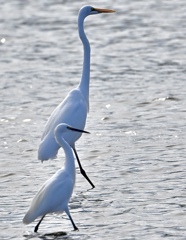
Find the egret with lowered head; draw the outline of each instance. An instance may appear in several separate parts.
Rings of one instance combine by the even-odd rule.
[[[90,69],[90,45],[84,31],[84,20],[87,16],[102,13],[111,13],[116,11],[107,9],[103,9],[95,8],[91,6],[85,6],[80,9],[78,19],[78,26],[79,36],[82,42],[84,51],[84,59],[83,63],[82,76],[79,85],[75,89],[71,90],[64,100],[58,105],[49,118],[44,130],[39,147],[38,152],[38,159],[43,161],[56,158],[60,146],[56,139],[54,135],[54,130],[57,125],[61,123],[66,123],[79,129],[84,129],[86,121],[87,113],[89,109],[89,91]],[[93,188],[95,187],[94,185],[88,177],[81,164],[75,147],[75,143],[81,136],[82,132],[66,131],[63,136],[66,142],[70,145],[73,150],[79,165],[81,174],[86,178]]]
[[[68,204],[72,194],[75,183],[75,165],[73,153],[71,148],[69,144],[65,141],[64,137],[65,133],[71,132],[90,133],[83,130],[76,129],[66,124],[62,123],[55,128],[54,132],[54,136],[56,141],[64,150],[65,154],[65,159],[66,157],[64,168],[59,170],[48,180],[44,184],[38,192],[32,201],[31,205],[23,219],[23,224],[28,224],[34,221],[36,218],[41,217],[40,221],[39,221],[34,230],[34,232],[37,232],[40,225],[46,214],[53,213],[60,213],[65,212],[68,216],[74,228],[74,230],[78,230],[71,216],[69,211]]]

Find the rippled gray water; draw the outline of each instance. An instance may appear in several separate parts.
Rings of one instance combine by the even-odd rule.
[[[71,202],[71,213],[80,232],[73,232],[71,224],[65,215],[52,215],[45,218],[37,235],[32,232],[36,222],[25,227],[22,223],[22,219],[33,197],[39,188],[63,163],[63,151],[60,151],[59,160],[40,163],[37,159],[37,149],[44,125],[48,117],[56,106],[79,81],[81,75],[82,59],[82,46],[77,35],[77,15],[79,8],[88,2],[50,0],[26,1],[19,0],[11,1],[1,0],[0,21],[0,77],[1,101],[0,108],[1,138],[0,173],[0,239],[111,239],[139,240],[186,239],[186,163],[185,159],[186,125],[186,86],[185,82],[186,68],[186,0],[112,1],[103,0],[90,2],[96,7],[112,8],[118,11],[114,14],[105,14],[87,17],[85,28],[92,47],[90,98],[90,111],[87,122],[86,129],[92,133],[90,136],[83,136],[76,145],[83,165],[89,176],[96,186],[95,190],[87,191],[89,185],[80,174],[78,168],[76,187]],[[68,235],[56,237],[44,234],[65,230]]]

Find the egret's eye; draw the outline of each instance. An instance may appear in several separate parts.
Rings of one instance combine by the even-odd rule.
[[[95,10],[92,6],[91,11],[95,11]]]

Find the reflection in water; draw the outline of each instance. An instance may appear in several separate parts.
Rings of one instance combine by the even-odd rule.
[[[57,239],[66,239],[71,240],[72,238],[67,236],[67,233],[66,232],[58,231],[60,232],[47,233],[43,234],[37,233],[29,233],[29,231],[26,235],[26,232],[23,236],[25,240],[28,239],[26,240],[33,239],[40,239],[44,240]],[[66,236],[65,237],[65,238],[62,237]]]

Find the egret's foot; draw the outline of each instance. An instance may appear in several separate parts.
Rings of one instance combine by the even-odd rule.
[[[75,231],[79,231],[79,230],[75,225],[74,230]]]
[[[36,234],[38,230],[38,226],[37,225],[34,229],[34,231]]]
[[[82,168],[81,167],[80,172],[86,179],[90,184],[92,187],[92,189],[95,188],[94,184],[93,184],[87,175],[84,169]]]

